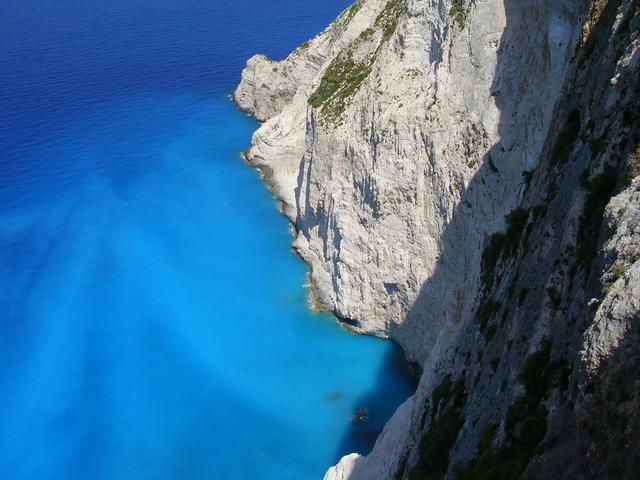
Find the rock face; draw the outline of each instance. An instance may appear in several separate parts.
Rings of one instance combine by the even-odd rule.
[[[640,1],[506,0],[358,0],[327,29],[278,63],[261,56],[250,59],[234,98],[240,106],[264,122],[253,138],[246,158],[261,170],[296,230],[295,249],[309,265],[316,299],[353,330],[394,338],[423,372],[417,392],[397,411],[368,457],[349,455],[327,473],[326,479],[515,478],[634,478],[640,466],[640,329],[640,196],[639,53]]]

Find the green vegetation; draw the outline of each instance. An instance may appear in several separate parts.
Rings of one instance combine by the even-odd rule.
[[[528,210],[521,207],[518,207],[507,215],[505,218],[507,225],[506,235],[511,254],[515,253],[521,238],[523,231],[527,224],[529,214]]]
[[[546,214],[548,207],[548,203],[542,203],[544,204],[539,204],[535,205],[532,209],[532,213],[535,219],[541,218],[542,217]]]
[[[344,25],[347,25],[359,11],[362,5],[363,0],[356,0],[346,11],[344,18]]]
[[[614,281],[616,281],[623,276],[627,269],[625,265],[622,263],[616,263],[611,269],[610,273],[612,274]]]
[[[597,158],[598,155],[606,145],[605,136],[606,134],[598,138],[590,140],[589,144],[590,146],[592,160],[593,159]]]
[[[465,388],[464,379],[460,378],[454,385],[450,375],[447,375],[439,386],[435,388],[432,394],[430,404],[430,415],[431,419],[428,432],[424,434],[420,443],[419,458],[409,475],[409,480],[440,480],[446,474],[449,463],[449,456],[464,422],[462,414],[467,399]]]
[[[376,19],[372,28],[365,29],[351,44],[347,49],[339,53],[325,71],[318,87],[309,97],[308,102],[313,108],[320,108],[325,120],[337,122],[348,105],[349,101],[368,77],[376,60],[381,47],[387,42],[396,30],[399,17],[405,8],[406,0],[388,0],[385,6]],[[382,37],[377,45],[370,45],[369,54],[366,59],[356,62],[353,58],[353,51],[364,42],[370,42],[376,31],[382,31]],[[345,21],[350,21],[360,8],[361,0],[352,5],[345,15]]]
[[[421,71],[417,68],[411,68],[406,70],[407,76],[412,79],[414,79],[420,76]]]
[[[493,359],[492,357],[491,364],[492,371],[494,374],[497,370],[499,366],[500,362],[500,358],[498,357],[494,357]]]
[[[344,58],[337,57],[326,70],[317,89],[309,98],[308,102],[315,108],[323,107],[323,112],[329,116],[336,117],[346,109],[346,102],[359,88],[371,71],[371,65],[365,64],[358,64],[354,62],[351,56],[351,52],[347,52]]]
[[[453,19],[461,30],[464,29],[466,21],[468,10],[465,4],[464,0],[453,0],[452,5],[450,10],[450,14]]]
[[[494,282],[495,269],[499,260],[502,255],[504,247],[506,244],[506,235],[501,232],[496,232],[489,237],[489,241],[483,252],[482,259],[482,281],[486,288],[488,288],[492,286]]]
[[[587,194],[578,230],[577,260],[585,267],[589,265],[596,258],[598,241],[600,231],[606,206],[614,193],[617,181],[617,174],[614,168],[607,168],[600,174],[589,180],[588,177],[582,180],[587,190]]]
[[[640,175],[640,145],[638,145],[633,153],[629,156],[627,168],[626,182],[626,186],[629,186],[634,178],[638,175]]]
[[[552,151],[552,158],[554,162],[565,163],[567,162],[574,148],[575,143],[579,136],[581,125],[581,117],[579,109],[573,109],[569,115],[566,123],[557,138]]]
[[[476,312],[476,318],[478,322],[481,333],[483,333],[489,342],[487,327],[490,320],[499,310],[501,306],[501,304],[490,297],[481,303]],[[495,330],[491,336],[492,338],[495,333]]]
[[[365,41],[369,40],[373,35],[375,32],[376,31],[371,28],[367,28],[360,33],[360,34],[359,38]]]
[[[383,33],[383,42],[388,41],[396,30],[399,18],[405,9],[406,0],[388,0],[385,6],[376,19],[374,25],[377,29],[381,29]]]
[[[493,423],[486,426],[483,431],[479,439],[478,444],[478,450],[481,452],[488,450],[492,447],[499,425]]]
[[[549,366],[551,350],[551,343],[549,339],[544,339],[539,350],[528,356],[522,368],[519,376],[519,380],[524,386],[528,396],[532,398],[537,398],[539,402],[544,396],[548,388],[549,380],[545,375],[548,364]]]
[[[603,293],[606,295],[609,291],[611,287],[617,280],[623,276],[627,269],[627,267],[621,262],[615,264],[609,271],[610,277],[603,285]]]
[[[560,295],[556,288],[554,287],[551,287],[547,288],[547,293],[550,300],[551,305],[554,310],[557,310],[561,304],[562,300]]]
[[[478,455],[465,466],[456,470],[455,475],[456,480],[515,480],[519,479],[530,462],[538,445],[545,436],[547,427],[546,418],[548,413],[544,406],[540,406],[533,414],[527,416],[522,423],[521,433],[516,437],[512,438],[509,445],[494,449],[478,449]]]
[[[490,236],[488,244],[483,252],[482,259],[481,278],[485,288],[489,288],[494,285],[495,269],[498,262],[501,258],[513,255],[517,250],[523,232],[528,222],[529,211],[519,206],[505,217],[507,228],[505,233],[497,232]]]
[[[506,442],[498,448],[491,448],[498,428],[495,424],[487,426],[479,438],[477,454],[468,464],[456,470],[455,475],[456,480],[516,480],[521,477],[546,434],[548,412],[542,403],[552,388],[563,385],[569,380],[563,380],[566,376],[566,363],[550,363],[551,343],[544,339],[540,349],[527,358],[519,375],[519,379],[525,387],[527,393],[516,398],[507,413],[505,421]]]

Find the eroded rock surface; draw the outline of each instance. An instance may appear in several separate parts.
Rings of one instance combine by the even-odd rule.
[[[249,61],[234,97],[240,106],[264,122],[253,138],[246,158],[262,171],[296,230],[295,249],[309,265],[316,299],[354,330],[394,338],[423,371],[417,393],[399,408],[369,456],[349,455],[327,473],[326,480],[450,478],[634,478],[640,466],[639,439],[640,360],[640,203],[639,50],[640,6],[638,1],[502,0],[358,0],[330,26],[279,63],[258,55]]]

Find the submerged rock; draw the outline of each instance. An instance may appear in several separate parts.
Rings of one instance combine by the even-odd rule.
[[[351,423],[356,424],[362,424],[368,422],[370,419],[370,413],[367,408],[359,408],[354,414],[351,419]]]
[[[332,402],[338,401],[342,399],[343,396],[342,393],[338,392],[334,392],[327,396],[327,401]]]

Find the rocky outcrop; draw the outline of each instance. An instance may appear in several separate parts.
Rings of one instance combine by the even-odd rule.
[[[640,369],[638,339],[640,324],[640,162],[638,113],[639,1],[499,0],[360,0],[340,15],[329,28],[279,63],[257,56],[249,62],[235,96],[239,105],[265,122],[254,135],[247,159],[262,170],[296,230],[295,249],[308,262],[317,300],[354,330],[394,338],[423,372],[417,392],[394,414],[369,457],[350,455],[327,473],[326,479],[519,478],[524,474],[548,478],[632,478],[638,464]]]

